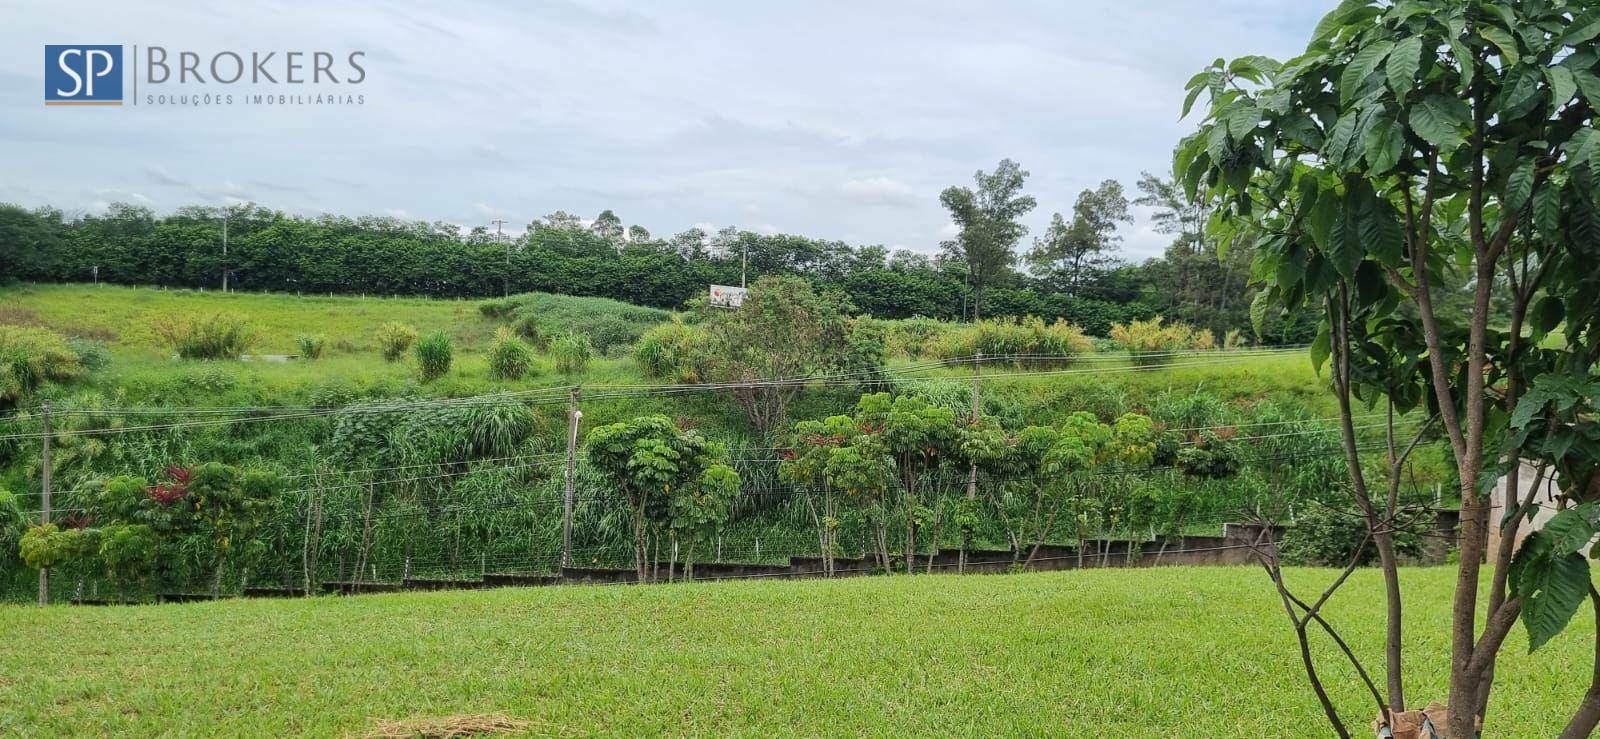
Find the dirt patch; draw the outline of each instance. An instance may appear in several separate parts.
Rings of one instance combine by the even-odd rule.
[[[464,715],[396,720],[376,720],[373,728],[362,736],[368,739],[446,739],[458,737],[475,737],[523,733],[531,723],[496,714],[486,715]]]
[[[36,312],[30,309],[19,306],[0,306],[0,325],[35,326],[42,325]]]

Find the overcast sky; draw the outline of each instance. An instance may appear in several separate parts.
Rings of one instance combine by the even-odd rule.
[[[1140,170],[1167,172],[1173,145],[1191,125],[1177,121],[1184,80],[1215,58],[1257,53],[1283,58],[1298,52],[1330,0],[1057,0],[1053,2],[669,2],[351,2],[151,3],[6,0],[0,11],[0,201],[92,212],[118,200],[166,211],[180,205],[249,201],[299,214],[386,215],[475,226],[503,217],[518,231],[531,219],[559,209],[590,218],[606,207],[659,235],[728,225],[931,252],[951,230],[937,193],[1010,156],[1032,173],[1027,188],[1040,204],[1028,221],[1035,235],[1084,188],[1113,177],[1133,192]],[[134,44],[200,52],[365,51],[364,106],[62,107],[42,105],[44,43]],[[1157,255],[1170,238],[1150,231],[1142,220],[1124,230],[1126,258]],[[172,93],[227,91],[193,84]]]

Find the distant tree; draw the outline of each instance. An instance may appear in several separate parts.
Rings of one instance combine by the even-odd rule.
[[[578,216],[559,210],[533,221],[528,226],[528,231],[547,230],[569,230],[582,228],[582,221]]]
[[[590,231],[598,236],[619,247],[623,244],[625,231],[621,220],[611,209],[606,209],[599,214],[590,225]]]
[[[957,238],[941,243],[941,250],[951,259],[965,264],[973,289],[973,317],[976,321],[981,315],[984,289],[1013,265],[1016,259],[1014,247],[1028,229],[1017,220],[1037,206],[1033,196],[1022,195],[1021,190],[1029,173],[1012,160],[1004,158],[992,173],[976,172],[974,177],[976,188],[953,186],[941,192],[940,200],[960,230]]]
[[[628,227],[626,240],[630,243],[635,244],[640,244],[652,241],[652,237],[650,231],[643,226],[636,224]]]
[[[1074,205],[1072,223],[1068,225],[1060,213],[1055,213],[1044,237],[1036,239],[1026,258],[1033,272],[1039,276],[1058,275],[1063,277],[1070,292],[1074,293],[1087,271],[1104,267],[1112,261],[1112,254],[1121,240],[1116,231],[1118,223],[1132,223],[1128,202],[1121,184],[1114,180],[1105,180],[1096,189],[1087,189],[1080,193]]]

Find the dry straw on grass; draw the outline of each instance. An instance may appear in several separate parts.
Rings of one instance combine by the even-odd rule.
[[[377,720],[373,728],[363,736],[367,739],[446,739],[458,737],[473,737],[490,735],[520,733],[529,728],[530,722],[515,719],[499,714],[483,715],[463,715],[395,720]]]

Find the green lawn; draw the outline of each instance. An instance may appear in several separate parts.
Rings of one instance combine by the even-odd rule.
[[[640,587],[574,587],[113,608],[0,607],[0,734],[251,735],[360,733],[382,719],[500,713],[530,722],[534,734],[879,735],[1169,737],[1317,737],[1331,735],[1303,681],[1294,642],[1266,579],[1258,569],[1241,567],[1089,571],[1024,575],[718,583]],[[1553,736],[1586,685],[1592,653],[1592,619],[1586,615],[1532,659],[1519,628],[1507,645],[1489,727],[1495,736]],[[1449,569],[1406,570],[1411,694],[1418,703],[1445,695]],[[1381,579],[1371,571],[1359,573],[1328,610],[1365,657],[1380,661]],[[1326,674],[1338,702],[1353,716],[1371,717],[1351,673],[1330,657]],[[1327,570],[1291,571],[1292,581],[1308,586],[1332,576]]]

